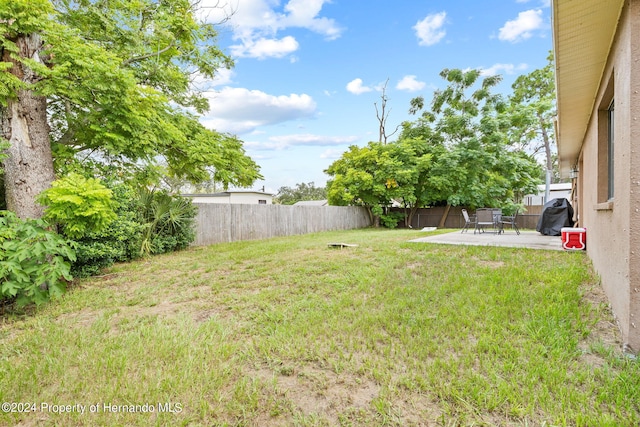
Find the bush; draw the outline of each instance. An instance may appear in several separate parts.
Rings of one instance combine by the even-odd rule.
[[[400,212],[393,212],[386,208],[379,205],[371,207],[371,213],[379,218],[381,225],[387,228],[391,229],[395,229],[400,221],[404,219],[404,214]]]
[[[71,266],[71,273],[76,277],[85,277],[97,274],[104,268],[116,262],[126,262],[144,255],[158,254],[186,248],[195,239],[194,222],[196,209],[188,199],[170,195],[164,191],[151,191],[144,189],[137,191],[127,183],[107,181],[106,186],[92,178],[86,178],[79,174],[72,172],[63,178],[55,182],[50,189],[44,192],[40,198],[42,203],[47,205],[45,217],[58,225],[61,234],[73,242],[76,253],[75,260]]]
[[[126,262],[144,255],[165,253],[186,248],[195,239],[194,219],[197,212],[190,200],[170,195],[163,191],[135,190],[127,184],[106,183],[111,189],[116,205],[116,218],[103,230],[90,233],[79,239],[75,239],[77,259],[72,266],[72,274],[77,277],[85,277],[97,274],[104,268],[116,262]]]
[[[75,239],[76,245],[77,260],[72,264],[72,274],[77,277],[85,277],[97,274],[104,268],[108,267],[116,262],[123,262],[139,258],[144,227],[140,221],[140,214],[141,208],[135,191],[129,186],[125,184],[119,184],[107,183],[113,195],[114,200],[117,205],[115,210],[116,218],[107,227],[102,230],[89,233],[79,239]]]
[[[99,233],[92,233],[75,241],[76,247],[77,260],[72,264],[72,274],[77,277],[86,277],[98,274],[102,269],[110,266],[116,262],[125,262],[138,258],[140,254],[140,249],[143,226],[137,222],[127,218],[127,213],[112,222],[107,229]]]
[[[40,304],[47,301],[53,296],[61,295],[66,287],[66,281],[72,280],[69,261],[75,261],[75,255],[74,251],[62,236],[47,230],[48,224],[42,220],[21,220],[13,213],[6,211],[0,211],[0,287],[0,299],[4,302],[10,302],[14,301],[20,306],[32,303]]]
[[[395,229],[400,221],[404,219],[404,214],[401,212],[387,212],[389,213],[380,215],[380,220],[383,226],[390,229]]]
[[[140,201],[142,208],[142,222],[146,225],[141,248],[141,254],[157,254],[184,249],[195,239],[194,220],[197,213],[197,208],[193,206],[191,200],[178,196],[173,196],[164,191],[159,190],[151,191],[143,189],[140,193]]]
[[[50,188],[42,192],[37,200],[46,207],[44,218],[51,223],[58,224],[62,229],[63,234],[73,239],[81,238],[91,232],[99,232],[107,227],[116,217],[111,191],[101,184],[99,180],[92,178],[86,178],[79,174],[73,172],[53,182]]]

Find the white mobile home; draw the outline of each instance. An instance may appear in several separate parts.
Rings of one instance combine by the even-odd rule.
[[[183,197],[191,198],[194,203],[234,204],[272,204],[273,195],[269,193],[253,191],[226,191],[222,192],[205,194],[182,194]]]

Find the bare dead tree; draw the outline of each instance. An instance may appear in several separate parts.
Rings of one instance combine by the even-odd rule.
[[[206,6],[204,0],[191,0],[191,6],[193,9],[198,11],[198,14],[203,21],[211,23],[216,26],[220,26],[229,22],[231,18],[235,15],[238,9],[239,0],[234,1],[230,0],[229,1],[217,0],[215,3],[207,2]]]
[[[386,92],[386,88],[389,80],[388,78],[382,88],[381,101],[381,106],[379,110],[376,102],[374,104],[376,111],[376,115],[379,122],[379,142],[387,143],[388,138],[392,136],[397,132],[401,125],[398,125],[394,131],[390,134],[386,134],[386,124],[391,108],[387,112],[386,106],[388,99]]]

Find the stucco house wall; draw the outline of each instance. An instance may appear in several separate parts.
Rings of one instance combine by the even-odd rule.
[[[587,228],[587,251],[609,300],[620,329],[626,350],[636,354],[640,349],[640,0],[625,0],[597,89],[594,94],[593,105],[580,151],[575,163],[579,171],[579,176],[575,183],[577,187],[577,213],[579,225]],[[613,197],[609,198],[607,194],[608,159],[607,154],[608,119],[607,110],[613,101],[614,108],[613,131],[614,138]],[[563,143],[561,133],[558,142],[560,150]],[[559,89],[564,82],[560,79],[558,83]],[[559,94],[558,104],[564,101]]]

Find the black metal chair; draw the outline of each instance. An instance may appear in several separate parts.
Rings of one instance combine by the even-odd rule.
[[[521,234],[520,233],[516,222],[517,220],[518,210],[517,208],[513,216],[502,216],[501,222],[501,226],[500,228],[501,232],[504,232],[504,224],[509,225],[511,226],[513,230],[515,230],[517,235]]]
[[[476,220],[475,224],[474,235],[476,232],[480,233],[485,231],[485,226],[491,226],[494,230],[494,234],[496,230],[496,224],[494,218],[494,214],[493,209],[483,208],[476,210]]]
[[[465,221],[465,223],[461,231],[461,233],[468,231],[469,227],[473,224],[475,229],[476,216],[474,215],[469,215],[466,209],[462,209],[462,214]]]

